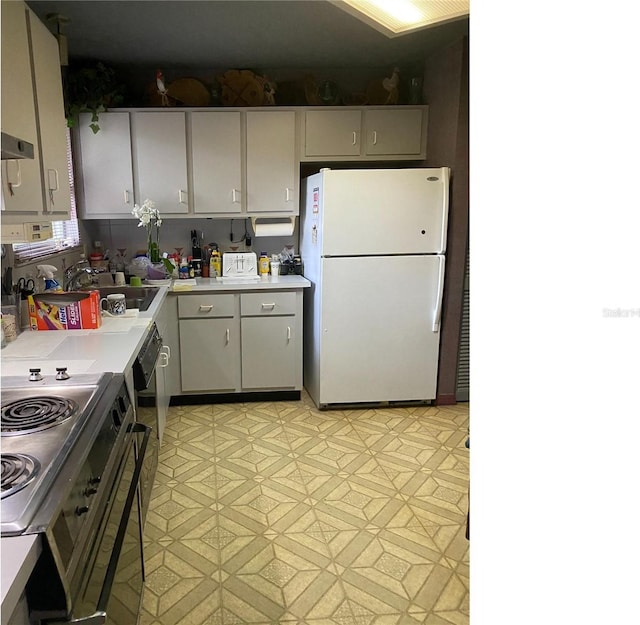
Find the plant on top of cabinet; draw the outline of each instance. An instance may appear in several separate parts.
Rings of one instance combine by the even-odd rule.
[[[123,102],[123,86],[118,84],[115,78],[115,71],[98,61],[95,65],[86,65],[75,67],[70,67],[64,83],[65,109],[67,124],[71,128],[77,125],[80,113],[87,112],[92,113],[90,127],[95,134],[101,129],[98,123],[100,113],[107,111],[108,107],[117,106]]]

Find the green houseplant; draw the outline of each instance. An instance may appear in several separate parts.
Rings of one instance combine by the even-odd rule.
[[[95,134],[99,131],[99,114],[107,110],[108,106],[117,106],[123,102],[123,87],[116,82],[114,70],[106,66],[101,62],[69,67],[64,80],[65,112],[67,124],[70,128],[77,126],[80,113],[87,112],[92,113],[90,127]]]

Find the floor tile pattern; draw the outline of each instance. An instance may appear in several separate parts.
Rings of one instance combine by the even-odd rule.
[[[463,446],[468,434],[469,404],[444,407],[395,407],[318,411],[305,392],[300,401],[224,404],[171,407],[160,453],[159,465],[145,528],[146,583],[140,625],[469,625],[469,544],[464,535],[468,500],[469,451]]]

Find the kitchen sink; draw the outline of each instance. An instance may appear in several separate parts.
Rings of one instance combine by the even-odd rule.
[[[157,287],[137,286],[130,286],[109,286],[93,287],[89,290],[99,290],[101,298],[106,297],[111,294],[118,293],[122,293],[125,295],[126,309],[137,309],[141,312],[148,310],[159,290]]]

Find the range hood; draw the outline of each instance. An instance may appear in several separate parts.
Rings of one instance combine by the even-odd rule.
[[[34,159],[34,149],[33,144],[30,143],[12,136],[2,131],[1,136],[1,156],[2,160],[17,159]]]

